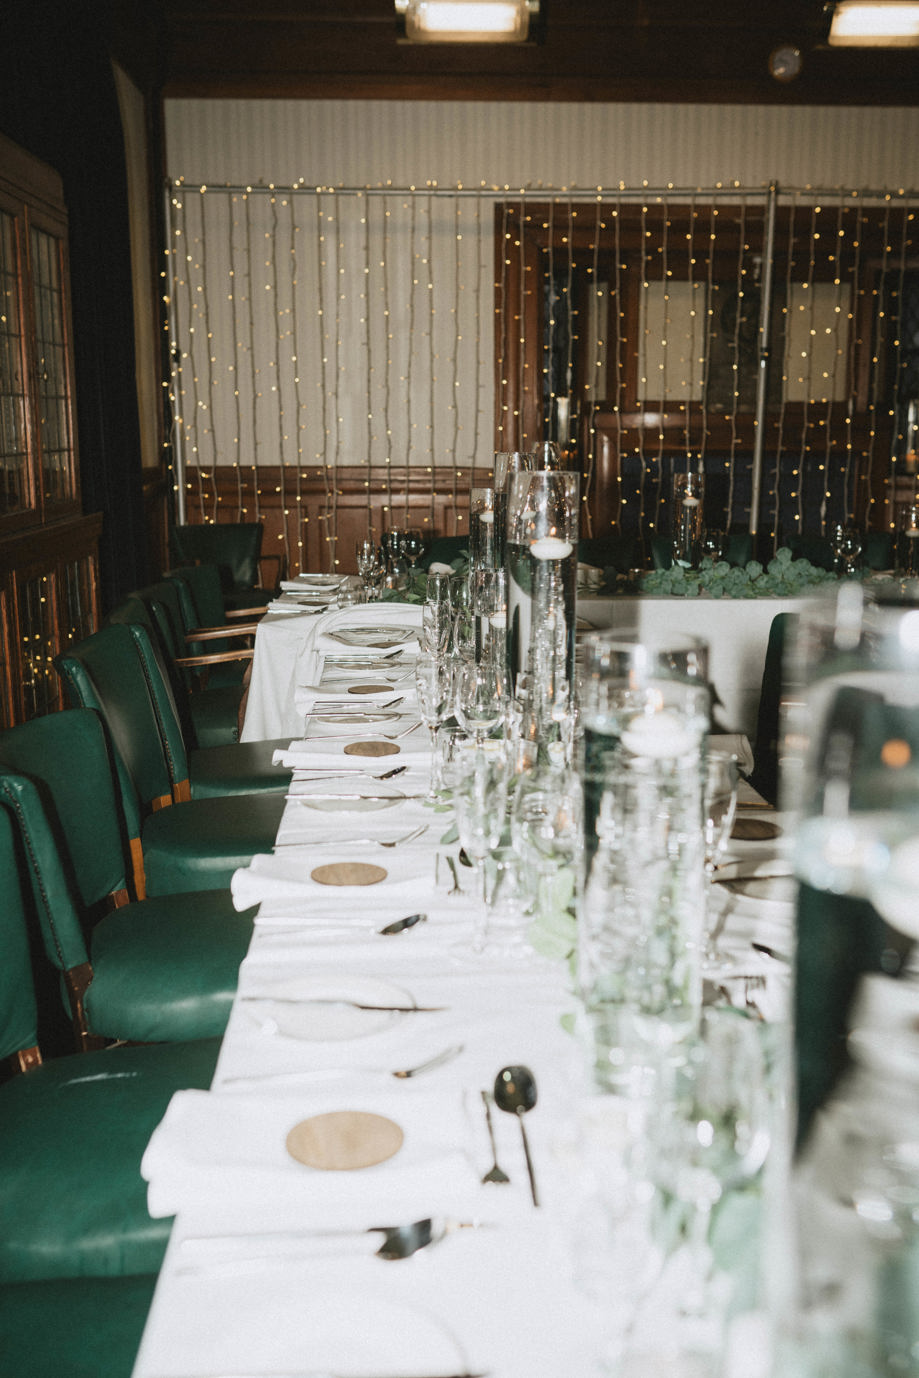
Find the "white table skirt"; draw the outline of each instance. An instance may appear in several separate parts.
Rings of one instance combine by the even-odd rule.
[[[719,730],[745,733],[754,740],[769,627],[777,613],[801,609],[800,598],[767,598],[747,600],[666,598],[645,595],[604,598],[579,595],[578,614],[582,622],[596,628],[653,628],[655,632],[686,632],[704,638],[710,646],[710,673],[721,704],[715,717]],[[296,703],[298,657],[315,635],[317,619],[312,615],[267,613],[259,625],[242,740],[250,741],[302,735],[303,716]]]
[[[656,634],[687,633],[704,639],[710,647],[709,672],[721,705],[716,711],[716,730],[745,733],[754,740],[769,630],[776,614],[801,610],[801,598],[718,599],[704,598],[675,598],[639,595],[608,598],[579,597],[578,610],[580,619],[596,628],[653,630]]]

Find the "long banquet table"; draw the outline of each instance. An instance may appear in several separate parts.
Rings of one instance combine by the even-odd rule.
[[[342,719],[395,696],[405,700],[382,725],[312,723],[284,755],[296,772],[272,857],[260,857],[234,877],[236,904],[260,903],[212,1088],[175,1096],[143,1162],[152,1215],[177,1217],[133,1378],[227,1378],[231,1375],[363,1378],[427,1378],[488,1373],[494,1378],[583,1378],[596,1372],[611,1307],[627,1290],[633,1259],[607,1237],[628,1125],[614,1099],[593,1094],[574,1024],[577,1006],[563,953],[497,956],[472,952],[476,887],[457,857],[451,814],[425,802],[430,758],[424,728],[414,731],[410,663],[419,609],[371,610],[403,639],[386,663],[356,654],[354,671],[333,663],[320,638],[350,622],[366,623],[371,609],[353,609],[305,624],[312,698],[340,702]],[[395,1156],[362,1169],[328,1170],[303,1164],[285,1147],[291,1130],[311,1118],[343,1110],[379,1116],[404,1136]],[[791,903],[750,901],[724,891],[725,935],[742,973],[762,974],[781,1005],[779,964],[751,948],[751,937],[787,952]],[[511,1184],[482,1183],[492,1160],[482,1098],[502,1066],[522,1063],[534,1070],[540,1095],[526,1122],[540,1199],[533,1204],[519,1126],[513,1117],[492,1109],[498,1158]],[[376,1255],[382,1236],[369,1230],[427,1218],[447,1223],[446,1237],[407,1260],[387,1261]],[[374,885],[330,885],[315,878],[317,867],[360,861],[386,872]],[[731,1378],[761,1378],[760,1348],[742,1341]],[[394,937],[379,932],[389,921],[422,910],[428,918]],[[778,844],[737,843],[737,855],[766,861]],[[450,1051],[434,1070],[408,1078],[391,1075]],[[657,1346],[661,1338],[661,1312],[652,1305],[643,1325]],[[363,758],[347,749],[363,739],[390,754]],[[409,1007],[410,1014],[352,1008],[340,1001]],[[394,849],[379,846],[418,827],[424,834]],[[376,778],[395,762],[408,768],[390,781]]]
[[[754,739],[769,628],[776,614],[801,608],[800,598],[729,599],[670,597],[643,595],[607,597],[578,595],[578,615],[583,629],[636,627],[666,634],[678,631],[703,637],[710,646],[710,675],[719,697],[718,720],[723,731],[742,732]],[[256,638],[257,653],[254,661],[242,741],[301,735],[303,728],[303,705],[307,700],[312,661],[302,648],[310,641],[316,609],[305,600],[296,602],[279,600],[260,622]]]

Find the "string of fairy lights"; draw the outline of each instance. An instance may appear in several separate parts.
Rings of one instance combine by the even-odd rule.
[[[916,192],[762,187],[564,189],[493,187],[188,186],[180,179],[169,184],[169,251],[164,275],[174,367],[171,382],[176,491],[187,520],[275,519],[289,569],[302,568],[310,550],[335,565],[349,482],[361,490],[368,532],[410,521],[434,533],[438,519],[461,531],[465,499],[474,475],[489,472],[495,449],[531,448],[541,438],[557,439],[583,472],[584,532],[633,531],[645,538],[663,522],[673,472],[697,467],[722,504],[725,524],[743,528],[761,481],[760,520],[774,539],[853,517],[879,527],[894,520],[891,497],[915,485],[915,442],[906,431],[903,380],[916,376],[919,259]]]

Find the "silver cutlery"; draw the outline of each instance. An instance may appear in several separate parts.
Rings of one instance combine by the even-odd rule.
[[[351,792],[321,793],[311,793],[307,795],[289,796],[298,799],[309,799],[310,801],[341,800],[347,799],[395,802],[423,799],[427,797],[425,793],[407,794],[400,792],[389,794],[371,794]]]
[[[506,1184],[510,1182],[509,1175],[498,1165],[494,1131],[491,1113],[491,1097],[489,1092],[483,1089],[481,1093],[485,1111],[486,1123],[493,1161],[492,1166],[481,1179],[483,1184],[489,1183],[498,1184]]]
[[[450,1374],[439,1373],[422,1375],[414,1371],[409,1375],[403,1375],[389,1371],[385,1374],[369,1374],[353,1375],[330,1370],[300,1369],[281,1372],[273,1369],[270,1374],[251,1369],[230,1371],[224,1370],[208,1374],[182,1375],[170,1375],[170,1378],[491,1378],[490,1371],[482,1371],[474,1373],[466,1371]]]
[[[451,1234],[460,1230],[483,1228],[482,1221],[459,1221],[448,1218],[426,1218],[403,1225],[369,1227],[365,1229],[330,1229],[326,1230],[292,1229],[233,1235],[189,1236],[182,1240],[181,1248],[190,1245],[260,1246],[287,1240],[317,1241],[341,1239],[360,1239],[370,1235],[379,1234],[383,1236],[380,1246],[375,1252],[376,1256],[389,1261],[403,1260],[423,1249],[441,1241]],[[208,1267],[209,1263],[203,1262],[184,1268],[180,1265],[175,1272],[192,1271]],[[248,1255],[242,1258],[226,1261],[256,1261],[256,1255]],[[283,1261],[291,1255],[264,1255]]]
[[[495,1079],[494,1092],[495,1102],[500,1109],[517,1117],[520,1129],[527,1168],[533,1205],[538,1207],[539,1203],[534,1170],[523,1116],[537,1104],[537,1091],[535,1077],[527,1067],[519,1065],[502,1068]]]
[[[343,997],[308,997],[280,996],[267,993],[263,994],[244,995],[239,998],[242,1003],[274,1003],[279,1004],[345,1006],[363,1011],[408,1013],[442,1012],[450,1008],[445,1006],[431,1007],[412,1005],[394,1005],[361,1002]]]
[[[367,837],[343,838],[331,843],[324,841],[314,841],[310,839],[296,840],[276,841],[274,845],[275,850],[285,847],[320,847],[350,845],[374,845],[386,848],[394,848],[408,842],[415,840],[429,830],[429,825],[425,824],[417,827],[400,837],[385,840]]]
[[[348,1068],[296,1069],[267,1073],[242,1074],[225,1078],[221,1084],[226,1085],[244,1082],[254,1082],[259,1083],[278,1080],[308,1078],[317,1079],[366,1071],[403,1080],[410,1079],[435,1069],[458,1056],[464,1049],[464,1045],[458,1044],[447,1048],[423,1062],[412,1067],[396,1069]]]
[[[299,775],[299,768],[295,769],[295,778],[301,778],[311,783],[321,782],[328,779],[340,778],[342,774],[358,774],[368,779],[382,781],[391,779],[403,773],[410,768],[406,765],[400,765],[382,773],[376,774],[358,767],[343,767],[336,771],[317,776],[315,775],[303,776]],[[309,798],[308,794],[289,793],[285,795],[285,800]]]
[[[224,1370],[207,1374],[183,1375],[170,1375],[170,1378],[491,1378],[490,1371],[481,1371],[474,1373],[466,1371],[450,1374],[418,1374],[414,1369],[410,1375],[403,1375],[389,1370],[384,1374],[345,1374],[339,1371],[307,1369],[288,1370],[281,1372],[273,1368],[270,1373],[251,1369],[230,1371]]]
[[[750,943],[754,950],[772,959],[784,964],[790,964],[791,959],[789,955],[758,942],[754,941]]]
[[[427,913],[415,913],[389,923],[378,931],[383,936],[396,935],[426,921]]]
[[[452,855],[448,855],[446,860],[453,879],[453,884],[448,892],[448,896],[458,895],[463,893],[459,880],[456,863]]]

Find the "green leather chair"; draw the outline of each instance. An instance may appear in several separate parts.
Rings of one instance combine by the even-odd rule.
[[[258,622],[264,614],[264,608],[239,610],[227,615],[221,592],[219,571],[215,565],[201,564],[183,566],[167,571],[164,578],[175,585],[186,645],[190,654],[207,660],[201,669],[201,679],[208,688],[224,684],[241,685],[252,656],[252,643]]]
[[[292,777],[291,769],[274,764],[274,753],[289,746],[290,738],[268,739],[247,743],[231,742],[218,745],[195,745],[189,727],[156,642],[142,622],[124,622],[129,629],[152,702],[166,756],[174,799],[181,800],[257,792],[287,793]],[[96,649],[97,683],[102,679],[97,662],[102,653]]]
[[[186,644],[178,589],[175,583],[164,580],[157,584],[133,591],[109,613],[106,622],[143,625],[154,644],[189,745],[204,747],[238,743],[243,688],[241,671],[234,680],[206,681],[199,678],[199,671],[210,668],[211,661]],[[247,668],[252,658],[252,648],[249,644],[237,647],[232,663],[235,669]]]
[[[223,1033],[236,988],[239,968],[250,943],[255,909],[236,912],[228,890],[220,889],[132,901],[120,808],[110,752],[103,723],[91,709],[70,709],[33,720],[0,734],[0,798],[19,824],[34,892],[34,907],[45,956],[59,973],[79,1046],[95,1046],[100,1039],[151,1042],[215,1037]]]
[[[282,577],[283,563],[278,555],[262,555],[263,526],[261,522],[213,522],[198,524],[176,524],[170,530],[170,559],[173,564],[211,564],[217,566],[220,572],[224,601],[227,608],[247,608],[267,604],[274,595],[274,589],[262,589],[260,566],[263,561],[269,561],[277,566],[276,587]]]
[[[140,1162],[151,1135],[177,1089],[207,1088],[212,1081],[220,1044],[217,1039],[139,1047],[121,1047],[42,1061],[38,1040],[36,1000],[32,976],[28,927],[31,889],[22,870],[18,833],[11,815],[0,806],[0,950],[0,1056],[14,1068],[14,1075],[0,1087],[0,1287],[6,1302],[6,1284],[58,1278],[152,1275],[160,1267],[172,1221],[149,1218]],[[58,1314],[48,1311],[45,1323],[62,1345]],[[5,1345],[2,1349],[4,1372],[21,1375]],[[58,1374],[75,1372],[60,1354]]]
[[[134,1276],[95,1278],[67,1278],[8,1283],[0,1288],[0,1348],[6,1371],[17,1378],[98,1378],[131,1378],[157,1279],[153,1274]]]
[[[254,853],[271,852],[285,805],[283,793],[265,790],[218,797],[188,798],[188,770],[185,755],[170,760],[135,639],[138,627],[115,624],[103,628],[54,659],[72,706],[94,708],[106,722],[113,747],[138,896],[227,887],[234,870],[249,863]]]

